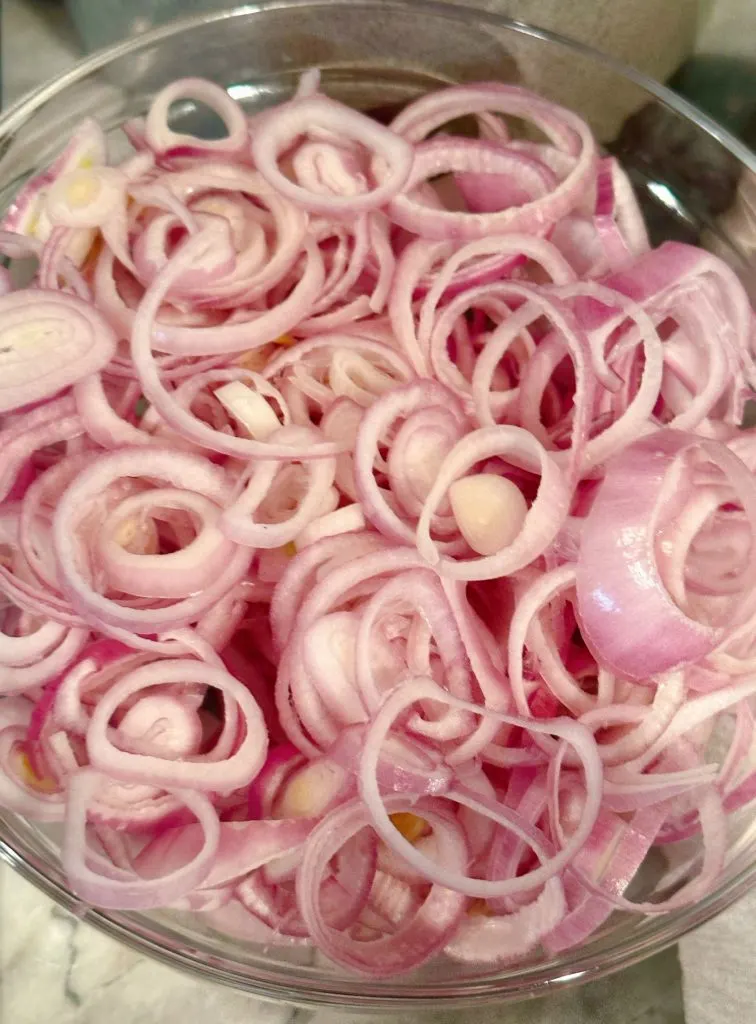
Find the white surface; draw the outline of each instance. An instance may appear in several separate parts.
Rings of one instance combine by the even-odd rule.
[[[747,1024],[756,1019],[754,965],[756,961],[756,892],[751,892],[729,911],[686,938],[680,946],[680,956],[683,964],[686,1013],[686,1024]]]
[[[279,1024],[347,1024],[358,1019],[368,1024],[599,1024],[685,1024],[681,1009],[679,967],[674,950],[609,979],[541,1000],[471,1012],[447,1012],[424,1015],[406,1013],[359,1018],[351,1011],[315,1013],[262,1003],[240,993],[199,982],[134,953],[67,914],[0,861],[0,1023],[7,1024]]]
[[[0,865],[0,1022],[6,1024],[110,1024],[287,1024],[295,1012],[290,1007],[262,1004],[241,994],[195,981],[136,954],[81,923],[54,904],[5,865]]]

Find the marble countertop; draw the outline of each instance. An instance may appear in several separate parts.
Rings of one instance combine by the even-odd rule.
[[[262,1004],[242,994],[197,981],[144,958],[104,936],[63,911],[4,864],[0,862],[0,1020],[21,1024],[100,1024],[107,1019],[115,1024],[189,1024],[259,1022],[266,1024],[345,1024],[357,1016],[351,1011],[310,1013],[290,1007]],[[445,1012],[421,1017],[436,1024],[492,1023],[532,1024],[684,1024],[679,961],[675,948],[627,971],[560,996],[468,1014]],[[7,105],[43,78],[54,76],[75,60],[76,46],[61,5],[50,0],[3,0],[3,103]],[[415,1015],[402,1014],[372,1018],[386,1024],[407,1024]]]
[[[126,1024],[311,1024],[348,1024],[358,1016],[348,1010],[310,1012],[283,1005],[263,1004],[241,993],[200,982],[136,954],[61,909],[4,864],[0,863],[0,1021],[16,1024]],[[680,968],[674,948],[624,972],[564,994],[526,1003],[471,1012],[444,1012],[422,1015],[403,1013],[364,1019],[381,1024],[572,1024],[685,1024],[681,995]]]
[[[195,981],[136,954],[69,915],[4,864],[0,868],[0,1020],[20,1024],[103,1024],[105,1020],[118,1024],[206,1024],[210,1021],[225,1024],[288,1024],[297,1012],[291,1007],[261,1004],[241,994]]]

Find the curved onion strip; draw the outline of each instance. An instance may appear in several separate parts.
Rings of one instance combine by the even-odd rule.
[[[147,473],[179,488],[191,480],[194,490],[211,499],[223,500],[227,493],[223,475],[203,458],[176,451],[155,449],[148,454],[141,449],[128,449],[101,456],[92,466],[82,472],[65,492],[57,508],[53,523],[53,542],[59,563],[63,583],[74,603],[83,613],[115,627],[134,628],[136,632],[151,633],[157,628],[168,629],[193,621],[245,575],[250,556],[242,550],[236,550],[220,574],[202,591],[162,608],[128,608],[97,592],[82,574],[78,560],[76,537],[78,523],[104,487],[126,477],[139,477]]]
[[[205,791],[229,791],[248,783],[256,776],[264,763],[267,751],[267,737],[262,714],[255,700],[244,686],[222,669],[191,660],[183,659],[159,661],[136,669],[116,682],[98,702],[87,731],[87,748],[93,765],[117,778],[138,781],[148,778],[156,785],[189,787]],[[111,716],[123,701],[147,687],[172,684],[199,683],[216,688],[237,703],[243,722],[243,738],[234,753],[224,759],[214,762],[202,757],[177,761],[117,749],[108,737],[108,723]]]
[[[568,489],[556,464],[532,435],[517,427],[502,426],[485,428],[470,433],[455,446],[443,462],[426,500],[417,527],[416,543],[422,556],[446,577],[465,580],[488,579],[513,573],[537,558],[556,537],[568,508]],[[516,464],[540,465],[541,481],[537,496],[526,516],[521,530],[512,543],[491,556],[463,561],[440,555],[430,536],[430,520],[450,486],[462,477],[473,464],[498,455]]]
[[[394,934],[361,943],[329,927],[319,907],[319,892],[328,863],[346,841],[373,823],[368,809],[356,800],[334,811],[323,819],[307,840],[303,858],[297,874],[297,895],[301,914],[310,934],[324,953],[339,963],[366,974],[393,975],[413,969],[427,960],[442,948],[458,924],[465,905],[464,897],[438,884],[432,885],[428,894],[416,912],[403,922]],[[452,817],[438,812],[433,803],[408,803],[406,797],[396,796],[387,797],[387,806],[396,813],[408,809],[419,811],[439,835],[439,870],[460,871],[466,866],[468,851],[462,830]]]
[[[275,118],[267,118],[252,138],[252,156],[259,171],[276,191],[309,210],[325,214],[354,213],[377,208],[398,193],[406,183],[412,164],[412,148],[402,139],[376,122],[353,110],[323,97],[314,97],[295,100],[279,108]],[[378,183],[375,188],[346,195],[318,195],[287,179],[276,166],[277,158],[299,135],[314,131],[339,131],[348,141],[355,140],[377,155],[373,167]]]
[[[194,150],[209,151],[217,150],[225,154],[242,156],[248,144],[248,129],[243,110],[235,103],[224,89],[203,79],[185,78],[169,84],[154,98],[145,122],[145,142],[158,153],[173,155],[170,151],[189,146]],[[223,118],[228,134],[226,138],[218,140],[199,139],[190,135],[175,133],[167,124],[170,107],[178,101],[187,99],[198,101],[212,109]]]
[[[98,906],[116,909],[150,909],[170,903],[193,890],[206,878],[211,869],[220,838],[220,825],[215,808],[207,797],[191,790],[176,790],[171,793],[195,815],[203,832],[203,845],[190,862],[165,876],[153,880],[140,878],[120,869],[110,868],[106,876],[95,870],[89,863],[86,829],[88,809],[106,778],[95,771],[83,770],[73,776],[69,785],[62,859],[72,887],[79,897]]]
[[[675,605],[663,584],[654,547],[654,523],[660,514],[665,482],[686,453],[706,456],[733,486],[738,500],[742,501],[751,524],[756,522],[756,482],[743,464],[724,445],[679,432],[659,432],[630,446],[610,467],[586,523],[586,534],[577,564],[578,610],[584,637],[598,657],[599,662],[616,673],[638,679],[654,676],[694,661],[711,652],[735,626],[749,615],[753,600],[732,609],[734,618],[724,627],[693,620]],[[752,541],[748,564],[753,567],[756,545]],[[623,527],[618,537],[617,522]],[[624,627],[632,622],[632,632]]]
[[[115,334],[101,315],[90,305],[71,295],[30,289],[0,296],[0,369],[2,376],[0,387],[0,412],[6,412],[52,396],[77,380],[104,367],[114,355],[116,343]]]
[[[601,802],[602,767],[595,742],[585,728],[567,719],[553,719],[547,725],[481,709],[478,705],[451,697],[429,679],[418,679],[406,683],[385,701],[366,734],[360,769],[360,792],[369,810],[373,826],[385,842],[425,877],[457,891],[474,897],[503,896],[529,890],[553,877],[584,843],[594,824]],[[586,785],[586,798],[580,822],[562,849],[546,863],[522,876],[501,881],[479,880],[458,871],[449,871],[432,863],[412,846],[394,827],[383,804],[377,783],[376,770],[381,746],[398,714],[419,699],[432,699],[456,708],[490,716],[503,724],[516,725],[540,734],[557,736],[573,746],[585,771]],[[490,809],[477,796],[457,793],[452,798],[518,832],[517,823]]]

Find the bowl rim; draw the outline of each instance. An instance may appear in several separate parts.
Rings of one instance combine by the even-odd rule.
[[[721,887],[694,904],[679,911],[656,917],[653,924],[630,942],[621,938],[602,952],[599,963],[590,951],[581,953],[579,948],[560,974],[548,963],[525,966],[514,976],[489,975],[461,979],[453,983],[465,991],[416,993],[407,987],[400,992],[370,991],[370,985],[387,986],[391,981],[376,982],[356,975],[334,976],[333,983],[315,988],[289,987],[289,983],[252,977],[224,957],[212,955],[212,960],[170,948],[156,939],[136,932],[116,914],[97,909],[79,900],[71,891],[36,866],[6,838],[0,835],[0,867],[3,862],[76,918],[136,952],[201,979],[272,1002],[283,1002],[308,1009],[349,1009],[368,1014],[399,1010],[460,1009],[514,1002],[543,995],[561,993],[626,969],[673,946],[678,940],[728,908],[755,886],[756,863],[748,865]]]
[[[191,974],[266,1000],[283,1001],[307,1008],[349,1008],[360,1012],[465,1008],[512,1001],[565,990],[626,968],[664,949],[735,902],[756,883],[756,861],[742,869],[698,903],[654,920],[632,937],[625,936],[604,948],[598,963],[594,954],[575,951],[561,974],[549,963],[526,966],[510,977],[497,974],[459,979],[457,991],[444,992],[442,982],[427,982],[416,994],[408,987],[390,992],[388,981],[377,982],[355,976],[334,977],[333,984],[308,983],[252,977],[223,957],[193,955],[185,949],[171,949],[118,919],[118,915],[85,905],[65,886],[43,873],[0,827],[0,859],[61,906],[111,938],[170,967],[178,967]],[[361,7],[382,12],[411,10],[457,23],[474,19],[476,24],[501,29],[585,56],[608,70],[635,83],[656,100],[695,125],[719,143],[748,170],[756,175],[756,154],[699,108],[642,72],[586,44],[513,18],[440,0],[258,0],[254,3],[184,17],[126,40],[112,44],[75,63],[67,71],[17,100],[0,118],[0,148],[38,110],[62,92],[115,61],[190,31],[268,12]]]
[[[64,89],[75,84],[115,60],[196,28],[270,11],[360,6],[382,11],[413,9],[454,22],[471,19],[582,54],[643,88],[663,104],[693,123],[715,139],[751,171],[756,173],[756,152],[694,104],[645,73],[589,45],[559,33],[532,25],[521,20],[443,0],[258,0],[255,2],[183,17],[100,49],[76,62],[65,72],[22,96],[0,116],[0,139],[22,126],[29,116]]]

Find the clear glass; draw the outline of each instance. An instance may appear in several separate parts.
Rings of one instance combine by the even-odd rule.
[[[289,96],[301,70],[319,65],[327,93],[381,116],[442,83],[496,79],[524,84],[571,105],[589,119],[604,145],[621,156],[638,189],[655,241],[673,237],[714,247],[753,285],[756,268],[738,243],[738,189],[754,188],[756,157],[683,100],[640,75],[584,47],[510,20],[444,4],[380,0],[276,0],[181,21],[101,52],[19,103],[0,120],[0,209],[5,207],[25,177],[59,151],[74,125],[86,115],[97,116],[111,134],[114,147],[124,143],[116,127],[125,118],[144,113],[154,92],[176,77],[199,74],[220,82],[250,111]],[[143,953],[213,981],[244,989],[258,996],[312,1006],[347,1006],[366,1010],[463,1006],[540,995],[612,972],[657,952],[730,904],[756,880],[756,812],[746,811],[733,820],[727,869],[716,891],[696,905],[662,917],[615,915],[590,943],[558,957],[537,956],[494,973],[438,960],[410,976],[384,982],[349,976],[311,953],[264,949],[211,932],[199,916],[159,913],[107,913],[81,904],[66,886],[53,840],[39,829],[10,814],[0,814],[0,855],[59,903],[98,928]],[[657,865],[639,887],[638,897],[660,895],[671,881]],[[698,850],[690,847],[673,853],[683,871],[694,869]],[[174,111],[184,128],[201,114],[187,106]]]

